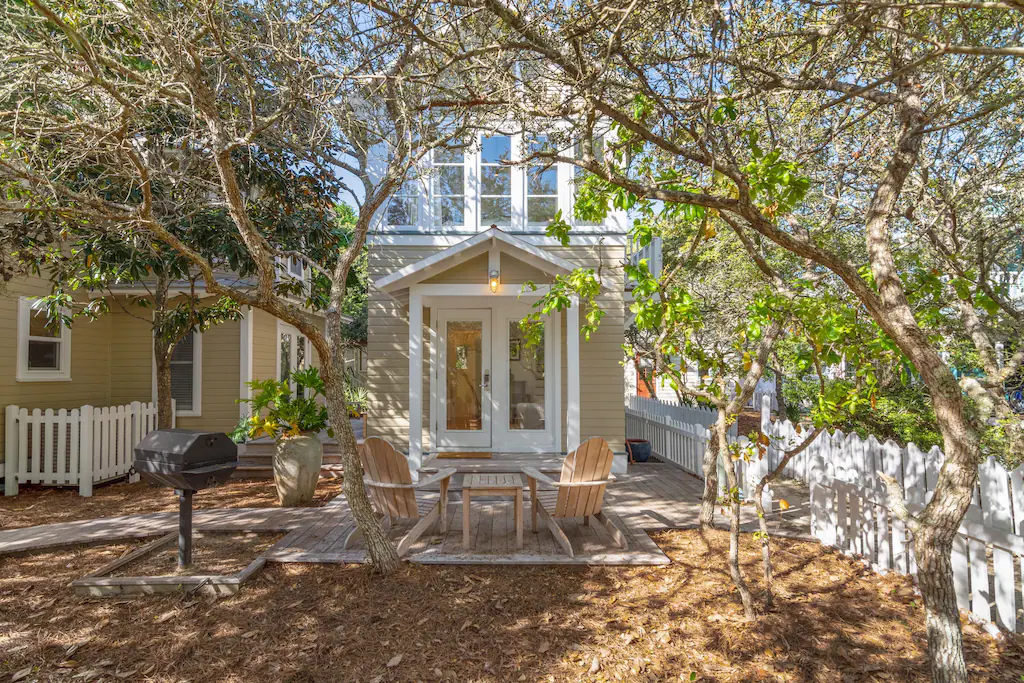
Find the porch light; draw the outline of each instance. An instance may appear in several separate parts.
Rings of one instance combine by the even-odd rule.
[[[496,269],[489,271],[489,282],[490,290],[494,293],[498,292],[499,282],[499,271]]]

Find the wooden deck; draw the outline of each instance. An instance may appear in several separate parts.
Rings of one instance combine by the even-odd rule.
[[[462,474],[454,475],[448,507],[448,531],[442,535],[436,526],[413,546],[408,556],[409,561],[427,564],[568,564],[591,565],[656,565],[669,563],[669,559],[647,534],[647,530],[692,526],[697,523],[702,482],[672,465],[662,464],[631,466],[629,474],[617,475],[618,481],[607,489],[605,511],[627,536],[628,548],[622,551],[612,542],[606,530],[598,524],[584,525],[583,520],[558,520],[573,545],[577,557],[569,558],[559,547],[548,529],[542,528],[535,533],[530,525],[530,501],[525,502],[525,547],[516,552],[512,498],[491,498],[472,499],[470,522],[474,548],[469,552],[464,550],[462,541],[463,521],[461,498]],[[345,551],[341,545],[353,523],[346,501],[339,497],[325,507],[319,519],[291,532],[267,553],[267,560],[282,562],[360,563],[365,561],[365,551],[360,541]],[[420,508],[424,511],[437,501],[438,491],[421,494]],[[390,535],[396,542],[408,530],[409,524],[392,528]]]

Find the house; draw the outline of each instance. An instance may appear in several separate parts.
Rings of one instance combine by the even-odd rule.
[[[574,168],[567,164],[545,166],[523,163],[523,134],[484,133],[464,147],[437,150],[419,178],[407,183],[384,211],[379,228],[369,241],[370,291],[367,340],[368,434],[384,437],[407,449],[413,470],[439,452],[492,453],[494,459],[522,453],[564,454],[589,436],[605,437],[616,453],[616,470],[625,470],[624,380],[621,364],[624,326],[624,279],[621,265],[626,253],[628,217],[616,210],[602,223],[575,222],[568,247],[544,233],[557,211],[572,217]],[[526,345],[519,323],[556,277],[582,266],[600,273],[602,288],[596,303],[606,312],[597,332],[587,341],[580,333],[581,310],[578,304],[545,318],[543,345]]]
[[[45,313],[33,309],[33,300],[50,292],[47,280],[34,276],[12,279],[0,293],[0,325],[6,340],[0,347],[0,404],[6,418],[0,422],[1,474],[7,479],[21,466],[20,482],[75,484],[69,458],[45,457],[45,453],[77,453],[80,446],[73,442],[83,429],[78,423],[71,427],[73,409],[76,420],[82,419],[82,406],[95,407],[95,428],[111,432],[103,436],[94,434],[98,463],[106,463],[104,452],[118,450],[111,468],[104,467],[94,481],[123,475],[130,463],[131,434],[131,404],[155,402],[155,369],[151,325],[152,310],[129,303],[143,292],[138,285],[114,289],[109,312],[92,321],[83,318],[57,329],[47,323]],[[176,404],[176,427],[230,432],[248,409],[237,398],[249,396],[248,380],[289,377],[291,370],[318,361],[308,340],[291,326],[260,310],[244,308],[241,319],[219,324],[202,333],[192,333],[175,347],[171,363],[172,395]],[[299,264],[286,264],[291,277],[305,277]],[[126,436],[118,436],[122,417]],[[23,450],[25,463],[15,464]]]

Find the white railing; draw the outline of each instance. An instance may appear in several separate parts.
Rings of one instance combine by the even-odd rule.
[[[628,439],[642,439],[650,442],[652,452],[661,460],[677,465],[689,473],[703,479],[703,455],[711,436],[710,426],[717,420],[717,410],[707,408],[665,403],[656,399],[635,396],[627,397],[626,414],[626,435]],[[737,436],[737,424],[732,424],[728,434],[730,443],[738,444],[741,450],[750,453],[753,457],[736,461],[740,495],[745,499],[751,495],[756,485],[767,473],[768,459],[758,459],[756,446],[750,443],[746,436]],[[719,467],[719,489],[724,490],[727,481],[720,462]],[[764,503],[770,506],[772,493],[767,486],[764,492]]]
[[[783,470],[783,475],[807,482],[811,488],[811,533],[823,543],[862,558],[878,570],[914,574],[916,570],[911,537],[903,522],[892,517],[888,494],[876,472],[885,472],[903,485],[909,509],[918,511],[931,499],[945,455],[937,446],[924,451],[911,442],[905,448],[892,441],[880,442],[873,436],[863,439],[856,434],[846,435],[837,430],[833,433],[823,432]],[[952,561],[958,606],[980,621],[1012,631],[1024,632],[1024,621],[1016,615],[1024,613],[1024,598],[1014,573],[1015,564],[1024,568],[1024,465],[1010,472],[991,457],[980,466],[980,478],[972,504],[953,544]],[[780,448],[790,448],[803,440],[790,422],[784,421],[769,425],[772,443],[766,460],[774,467],[782,458]]]
[[[632,265],[637,265],[643,259],[647,259],[648,271],[656,278],[660,277],[662,267],[662,238],[655,236],[647,246],[640,247],[631,237],[628,241],[626,251],[626,259]],[[627,276],[627,290],[632,290],[630,280]]]
[[[134,447],[146,434],[157,428],[157,409],[155,403],[134,402],[126,405],[103,407],[84,406],[72,410],[35,409],[31,411],[12,405],[6,406],[5,457],[5,495],[17,495],[19,484],[78,485],[80,495],[91,496],[93,484],[125,476],[131,467]]]

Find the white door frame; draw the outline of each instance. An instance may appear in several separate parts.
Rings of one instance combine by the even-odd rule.
[[[432,440],[440,451],[469,451],[473,450],[488,451],[492,450],[492,431],[495,402],[493,398],[493,336],[492,313],[489,308],[454,308],[432,309],[432,338],[437,340],[437,352],[431,354],[433,361],[431,365],[432,395],[437,397],[432,402]],[[481,376],[483,380],[480,393],[481,411],[481,430],[448,430],[441,419],[446,417],[447,389],[446,326],[449,321],[481,321]],[[433,409],[435,403],[438,408],[436,413]]]
[[[507,326],[507,321],[523,317],[529,306],[510,297],[497,297],[493,296],[423,296],[420,305],[430,308],[429,335],[429,372],[430,392],[429,449],[436,452],[471,450],[511,452],[560,452],[562,448],[562,412],[561,401],[562,379],[561,326],[560,315],[550,316],[545,338],[545,360],[548,365],[547,374],[553,379],[545,385],[545,414],[548,427],[542,436],[536,433],[516,434],[516,430],[503,429],[498,420],[508,420],[507,349],[507,332],[499,332],[497,325]],[[440,374],[442,367],[439,361],[441,342],[439,333],[443,312],[449,319],[460,310],[475,311],[487,308],[491,315],[490,335],[492,390],[488,393],[491,412],[491,446],[483,448],[450,446],[443,443],[439,436],[440,423],[443,417]]]
[[[292,335],[292,342],[290,345],[290,352],[291,356],[289,363],[292,373],[297,369],[295,364],[297,353],[297,339],[301,337],[304,341],[303,356],[305,366],[308,367],[311,361],[310,355],[311,345],[308,337],[291,324],[278,320],[277,322],[276,347],[276,374],[278,379],[281,380],[281,338],[282,334],[288,334]],[[290,380],[289,383],[289,388],[293,393],[295,390],[295,382]]]

